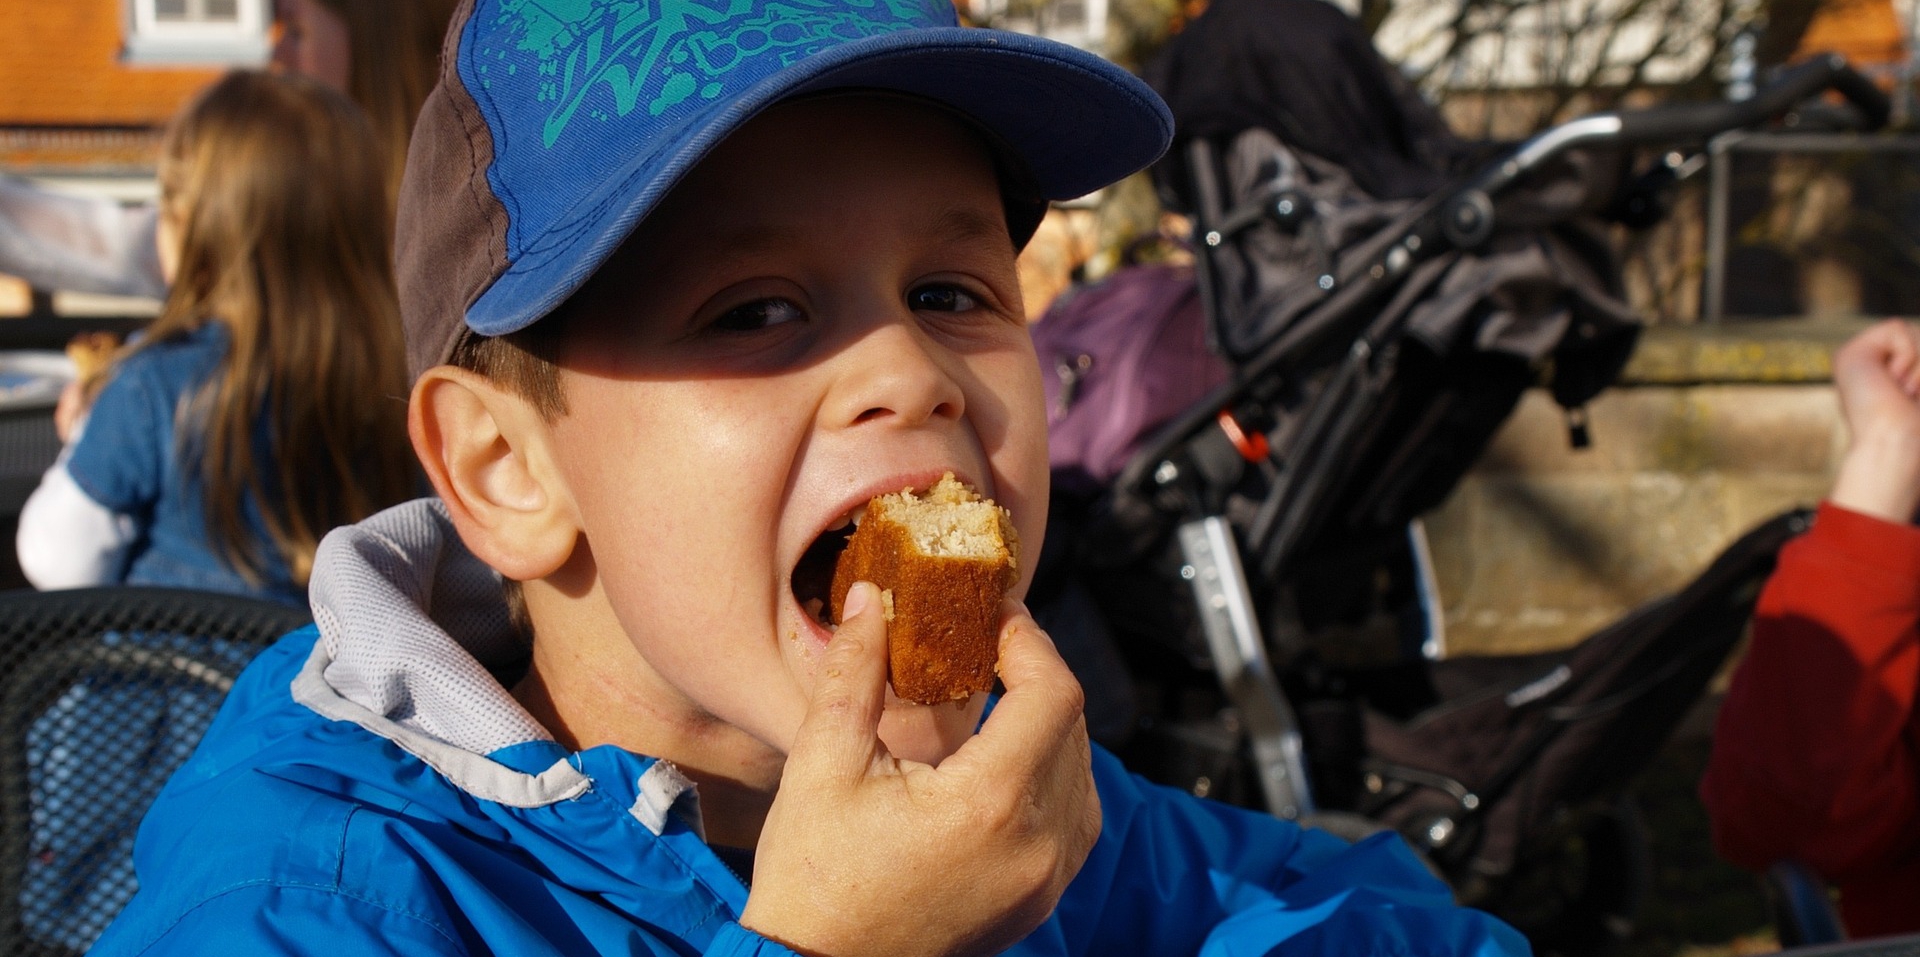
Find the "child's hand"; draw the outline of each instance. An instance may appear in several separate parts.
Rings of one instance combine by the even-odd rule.
[[[1899,319],[1879,323],[1852,338],[1832,357],[1834,382],[1851,440],[1831,497],[1835,504],[1898,522],[1910,521],[1920,500],[1920,378],[1920,329]]]
[[[1101,817],[1091,772],[1081,689],[1049,640],[1022,608],[1012,608],[1002,626],[1000,670],[1006,691],[981,732],[936,767],[893,759],[877,736],[886,685],[886,637],[876,588],[863,582],[848,593],[848,614],[827,650],[811,705],[785,766],[781,786],[758,843],[752,891],[741,924],[802,953],[843,957],[862,955],[954,955],[999,953],[1043,922],[1099,837]]]
[[[76,425],[87,413],[120,344],[119,335],[104,331],[92,331],[74,335],[65,346],[65,355],[73,363],[75,376],[63,389],[58,399],[54,414],[55,433],[63,444],[71,441]]]
[[[90,398],[86,384],[78,380],[70,380],[63,387],[54,409],[53,420],[57,437],[62,444],[71,443],[76,426],[89,410]]]

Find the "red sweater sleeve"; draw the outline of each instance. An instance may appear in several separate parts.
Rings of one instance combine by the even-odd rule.
[[[1780,859],[1797,860],[1840,885],[1872,878],[1911,863],[1920,847],[1920,763],[1916,762],[1914,702],[1920,675],[1920,530],[1823,504],[1809,533],[1786,546],[1756,608],[1751,646],[1735,674],[1720,713],[1701,795],[1710,813],[1716,846],[1734,864],[1758,870]]]

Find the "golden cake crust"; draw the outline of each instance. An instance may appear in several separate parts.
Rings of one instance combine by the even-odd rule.
[[[915,541],[906,523],[911,509],[941,509],[953,493],[943,485],[922,499],[909,491],[875,498],[836,564],[831,593],[832,620],[841,621],[845,594],[855,581],[873,582],[890,597],[889,652],[891,680],[896,694],[904,700],[924,704],[961,700],[992,689],[996,673],[1001,599],[1017,579],[1014,534],[1005,510],[987,501],[997,512],[998,554],[990,557],[947,557],[927,554]],[[967,492],[973,502],[985,501]]]

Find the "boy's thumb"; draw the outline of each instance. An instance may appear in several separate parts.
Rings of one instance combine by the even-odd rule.
[[[881,591],[869,582],[857,582],[850,588],[843,606],[843,620],[827,647],[808,708],[788,763],[798,759],[848,779],[865,775],[884,748],[876,733],[884,706],[887,681],[887,634]]]

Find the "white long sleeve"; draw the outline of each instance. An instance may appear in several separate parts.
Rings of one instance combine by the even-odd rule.
[[[36,588],[45,590],[113,583],[120,579],[127,552],[139,533],[133,517],[112,511],[91,498],[74,480],[66,467],[74,443],[67,444],[24,505],[19,520],[16,542],[18,561],[25,577]],[[83,422],[75,428],[75,441],[84,426]]]

